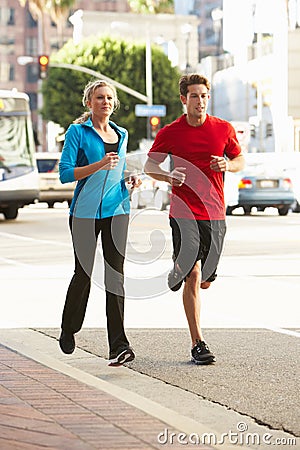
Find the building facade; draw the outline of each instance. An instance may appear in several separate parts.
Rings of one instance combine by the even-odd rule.
[[[29,94],[34,124],[38,134],[38,91],[39,87],[37,58],[41,48],[39,37],[40,33],[37,21],[33,18],[29,10],[27,1],[25,8],[21,6],[19,0],[0,0],[0,89],[11,89],[15,88],[20,91],[23,91]],[[50,16],[45,15],[44,22],[44,32],[47,38],[43,50],[44,53],[49,55],[63,46],[73,35],[73,27],[69,20],[69,16],[73,14],[76,10],[83,8],[93,11],[129,12],[130,9],[126,0],[116,0],[112,1],[104,0],[77,0],[74,5],[73,9],[63,22],[60,28],[51,20]],[[33,58],[33,62],[22,65],[18,62],[22,56],[28,56]]]

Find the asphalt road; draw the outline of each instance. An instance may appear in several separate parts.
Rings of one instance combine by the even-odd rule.
[[[299,309],[298,304],[300,281],[300,214],[290,214],[286,217],[279,217],[273,210],[269,212],[250,216],[234,215],[228,218],[228,232],[218,279],[214,287],[205,293],[203,320],[206,339],[217,357],[216,365],[205,367],[196,367],[189,362],[189,337],[181,306],[180,294],[165,292],[161,284],[152,301],[139,298],[129,299],[126,304],[126,311],[128,335],[138,356],[130,366],[134,370],[165,382],[247,416],[273,429],[281,429],[299,436],[299,336]],[[2,311],[0,324],[2,328],[26,326],[39,329],[57,338],[65,292],[72,270],[72,252],[67,225],[67,210],[57,207],[53,211],[40,207],[21,210],[17,222],[0,221],[0,266],[2,293],[0,303]],[[145,269],[148,273],[160,267],[160,281],[164,280],[171,254],[168,220],[166,214],[139,211],[132,217],[128,256],[133,271]],[[83,329],[77,336],[78,346],[100,356],[107,357],[105,318],[97,306],[104,293],[96,290],[90,300],[90,310]],[[155,284],[151,275],[147,282]]]

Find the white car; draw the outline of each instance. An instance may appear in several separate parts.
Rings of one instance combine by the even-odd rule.
[[[140,187],[132,190],[131,195],[131,204],[132,208],[136,209],[140,209],[149,207],[153,207],[159,210],[164,210],[168,207],[170,200],[170,188],[167,183],[157,181],[146,175],[141,175],[142,183]]]
[[[55,202],[62,202],[67,201],[70,206],[73,196],[73,194],[76,183],[71,183],[61,184],[59,177],[59,164],[61,156],[61,153],[49,152],[38,152],[35,154],[39,175],[39,188],[40,192],[39,201],[48,203],[48,207],[52,208]]]

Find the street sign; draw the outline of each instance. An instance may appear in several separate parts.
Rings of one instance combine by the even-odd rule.
[[[135,105],[135,115],[141,117],[148,117],[155,116],[162,117],[166,116],[166,105],[150,105],[139,104]]]
[[[17,60],[18,64],[22,65],[23,66],[37,61],[37,59],[36,57],[28,56],[21,56],[17,57]]]

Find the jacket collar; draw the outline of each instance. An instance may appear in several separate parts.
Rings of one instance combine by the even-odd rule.
[[[109,121],[110,126],[115,129],[122,135],[124,134],[124,131],[116,124],[112,121]],[[93,127],[93,123],[91,119],[91,117],[89,117],[86,122],[85,121],[82,125],[92,128]]]

